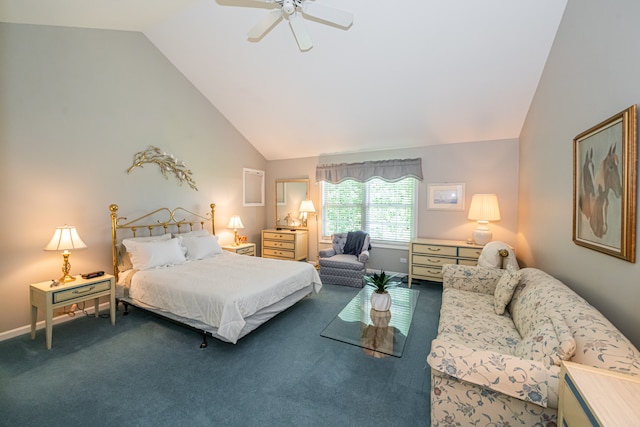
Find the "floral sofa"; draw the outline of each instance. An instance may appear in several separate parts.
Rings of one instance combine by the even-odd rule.
[[[443,296],[437,337],[433,341],[427,360],[431,368],[431,426],[556,426],[557,416],[560,363],[565,360],[640,376],[640,353],[602,314],[558,280],[538,269],[528,268],[517,270],[512,267],[502,270],[494,268],[445,265],[443,269]]]

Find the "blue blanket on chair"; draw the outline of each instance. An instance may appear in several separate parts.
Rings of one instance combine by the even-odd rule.
[[[350,254],[354,255],[358,257],[362,251],[367,233],[363,231],[355,231],[353,232],[348,232],[346,242],[343,251],[344,254]],[[371,249],[370,243],[367,251]]]

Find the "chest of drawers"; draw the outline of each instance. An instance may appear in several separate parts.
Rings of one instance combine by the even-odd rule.
[[[267,229],[262,231],[262,257],[267,258],[272,258],[298,261],[307,259],[308,255],[308,234],[307,230],[287,230]]]
[[[417,238],[410,241],[409,268],[409,279],[408,286],[411,287],[412,279],[419,279],[431,281],[442,282],[442,265],[449,264],[478,265],[476,264],[482,250],[482,246],[467,243],[463,241]]]

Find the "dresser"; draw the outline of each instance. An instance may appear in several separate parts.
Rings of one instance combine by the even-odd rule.
[[[419,279],[438,282],[442,282],[442,265],[449,264],[477,265],[477,261],[481,253],[483,247],[475,244],[469,244],[464,241],[446,240],[422,238],[417,238],[410,241],[409,262],[409,276],[408,287],[411,287],[413,279]]]
[[[574,427],[591,426],[640,426],[640,378],[638,377],[570,362],[562,362],[559,391],[558,426]]]
[[[262,257],[267,258],[273,258],[287,260],[294,260],[298,261],[307,259],[308,255],[308,230],[287,230],[267,229],[262,231]]]

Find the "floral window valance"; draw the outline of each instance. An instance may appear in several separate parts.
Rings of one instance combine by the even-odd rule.
[[[412,177],[422,181],[423,179],[421,158],[414,159],[405,159],[374,161],[370,161],[355,163],[345,163],[316,166],[316,182],[325,181],[331,183],[336,184],[349,179],[364,182],[377,178],[390,182],[398,181],[408,177]]]

